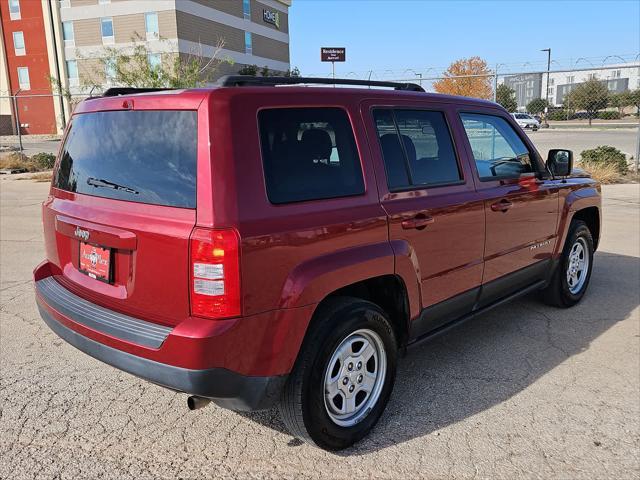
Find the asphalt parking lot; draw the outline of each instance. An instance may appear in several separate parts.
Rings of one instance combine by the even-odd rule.
[[[569,310],[550,309],[530,297],[497,309],[408,354],[400,363],[397,383],[387,410],[371,435],[356,447],[335,455],[301,444],[286,433],[275,411],[241,415],[212,406],[191,413],[186,407],[186,396],[144,382],[98,362],[63,342],[43,324],[36,311],[30,271],[44,257],[39,207],[48,190],[48,184],[0,177],[0,368],[0,478],[264,478],[489,478],[636,479],[640,474],[640,185],[604,186],[604,228],[589,292],[581,304]]]

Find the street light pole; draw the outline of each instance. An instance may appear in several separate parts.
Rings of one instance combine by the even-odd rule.
[[[544,124],[545,128],[549,127],[547,117],[549,101],[549,86],[550,74],[551,52],[551,48],[546,49],[541,49],[541,51],[546,52],[548,57],[547,62],[547,74],[546,89],[546,93],[545,98],[547,102],[547,105],[544,117]]]

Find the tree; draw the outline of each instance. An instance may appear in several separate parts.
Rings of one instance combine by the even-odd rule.
[[[269,68],[265,65],[260,72],[262,77],[266,77],[271,76],[271,72]]]
[[[533,114],[539,114],[545,111],[545,108],[549,108],[549,102],[545,99],[539,98],[531,101],[527,104],[526,108],[528,113]]]
[[[444,74],[444,78],[432,84],[436,92],[446,94],[466,96],[487,99],[492,98],[492,94],[491,75],[485,61],[478,56],[465,59],[461,59],[451,64]]]
[[[109,80],[113,85],[140,88],[190,88],[202,86],[213,81],[219,66],[224,63],[234,63],[230,58],[220,58],[220,52],[224,45],[224,41],[220,39],[211,57],[204,56],[201,45],[186,54],[164,54],[156,65],[151,63],[155,53],[150,51],[146,42],[141,42],[141,37],[131,39],[134,45],[128,49],[109,47],[104,48],[95,67],[86,71],[83,86],[102,89],[105,82],[105,72],[111,72]]]
[[[239,68],[238,74],[243,75],[257,76],[258,72],[258,68],[257,65],[244,65],[240,70]]]
[[[636,116],[640,117],[640,88],[638,88],[632,91],[629,91],[628,95],[632,105],[636,106]]]
[[[622,117],[624,108],[629,106],[633,106],[640,111],[640,88],[635,90],[628,90],[610,95],[610,106],[617,107]]]
[[[624,108],[632,104],[630,101],[628,94],[628,91],[621,92],[610,94],[609,101],[609,106],[617,108],[620,115],[622,117]]]
[[[517,101],[515,95],[515,90],[509,87],[505,84],[499,84],[496,90],[496,101],[505,108],[508,112],[513,112],[518,108]]]
[[[285,72],[284,76],[287,77],[294,77],[296,78],[301,77],[301,74],[299,69],[297,68],[299,67],[295,67],[292,69],[290,69]]]
[[[596,79],[592,79],[578,85],[574,89],[569,92],[565,98],[565,103],[569,103],[573,109],[586,111],[589,122],[591,127],[592,120],[596,115],[598,111],[606,107],[608,104],[610,94],[605,84]]]

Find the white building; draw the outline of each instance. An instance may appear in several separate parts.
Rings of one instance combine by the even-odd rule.
[[[604,68],[566,72],[549,73],[548,96],[549,101],[552,106],[561,106],[567,93],[568,93],[577,85],[592,79],[596,79],[605,82],[610,93],[617,93],[629,90],[634,90],[640,87],[640,63],[624,63],[626,64],[610,65]],[[543,74],[542,85],[546,86],[547,73]]]
[[[498,83],[504,83],[515,91],[518,106],[518,110],[524,111],[531,100],[538,98],[547,98],[553,107],[561,107],[566,95],[579,84],[595,78],[606,83],[608,90],[612,93],[617,93],[628,90],[634,90],[640,88],[640,61],[590,69],[579,69],[568,71],[527,73],[508,75],[500,79]]]

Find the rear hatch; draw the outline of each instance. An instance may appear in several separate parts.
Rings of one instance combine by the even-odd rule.
[[[171,109],[171,102],[164,98],[159,102],[136,96],[129,99],[89,100],[73,118],[60,152],[49,198],[43,206],[43,215],[47,256],[57,274],[58,281],[75,293],[99,305],[150,321],[174,326],[189,315],[189,238],[196,221],[196,184],[198,165],[198,100],[191,109]],[[159,103],[165,109],[148,109]],[[180,108],[185,108],[185,101],[180,101]]]

